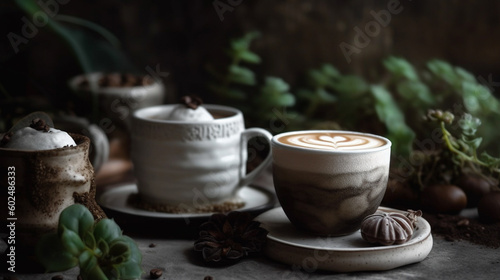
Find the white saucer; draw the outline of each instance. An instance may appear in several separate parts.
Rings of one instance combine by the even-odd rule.
[[[419,218],[417,228],[414,232],[412,239],[402,245],[380,246],[363,241],[359,230],[351,235],[336,237],[320,237],[308,234],[297,229],[290,223],[283,210],[281,207],[270,210],[260,215],[255,219],[262,223],[262,227],[269,231],[265,250],[266,256],[283,263],[298,266],[307,271],[326,270],[338,272],[369,271],[387,270],[424,260],[431,251],[433,244],[433,240],[429,223],[421,217]],[[402,212],[391,208],[379,207],[380,211]]]
[[[97,201],[105,210],[107,209],[132,216],[141,217],[167,219],[187,219],[206,218],[210,217],[213,213],[184,213],[178,214],[174,213],[154,212],[141,209],[132,205],[127,202],[130,196],[130,195],[138,193],[137,187],[135,183],[130,183],[111,188],[101,194]],[[251,186],[244,186],[239,190],[238,195],[246,203],[243,207],[236,210],[236,211],[249,212],[262,210],[264,211],[273,207],[275,199],[273,194],[267,190],[261,187]]]

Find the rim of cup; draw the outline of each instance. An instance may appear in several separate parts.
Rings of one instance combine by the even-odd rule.
[[[164,104],[162,105],[157,105],[139,109],[134,112],[133,115],[134,118],[140,120],[157,123],[182,124],[210,124],[216,122],[227,121],[231,121],[242,116],[242,112],[235,108],[227,106],[222,105],[208,104],[203,104],[202,106],[209,111],[217,111],[230,112],[230,115],[215,119],[207,121],[189,121],[173,120],[169,120],[158,118],[152,118],[166,108],[171,108],[181,104]]]
[[[281,133],[274,136],[271,141],[272,145],[275,146],[286,149],[311,153],[321,153],[342,154],[365,153],[370,153],[384,150],[390,148],[392,146],[392,142],[388,139],[382,136],[374,134],[368,133],[345,130],[300,130],[296,131],[293,131]],[[307,134],[310,133],[342,133],[358,135],[371,137],[376,138],[380,140],[385,141],[385,144],[381,146],[370,148],[355,150],[330,150],[310,148],[297,146],[292,145],[283,143],[278,140],[279,138],[291,135],[303,134]]]

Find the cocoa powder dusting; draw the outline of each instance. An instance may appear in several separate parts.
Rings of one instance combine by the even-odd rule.
[[[148,211],[154,212],[175,213],[225,213],[236,210],[241,208],[246,204],[242,201],[228,201],[216,204],[205,204],[198,206],[193,209],[189,209],[181,207],[177,207],[169,205],[157,204],[153,204],[146,202],[142,200],[139,194],[131,194],[126,202],[134,207]]]
[[[500,223],[488,224],[483,223],[476,219],[468,218],[457,215],[434,214],[424,213],[424,218],[429,222],[433,234],[444,237],[448,241],[458,241],[462,240],[492,248],[500,248]]]
[[[106,215],[99,205],[97,203],[95,199],[96,195],[96,186],[94,178],[92,176],[91,181],[91,185],[90,190],[89,192],[81,193],[73,192],[73,196],[75,203],[78,203],[84,205],[92,214],[95,220],[98,221],[104,218],[106,218]]]

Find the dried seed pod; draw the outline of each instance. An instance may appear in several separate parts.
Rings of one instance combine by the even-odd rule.
[[[363,239],[371,243],[378,243],[384,245],[402,244],[411,239],[418,217],[421,216],[421,211],[414,211],[410,210],[406,215],[402,213],[394,212],[389,213],[385,212],[377,212],[374,214],[367,216],[363,221],[361,227],[361,234]]]

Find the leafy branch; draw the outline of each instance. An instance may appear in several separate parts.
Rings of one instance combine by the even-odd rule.
[[[478,157],[478,149],[482,142],[482,138],[475,135],[481,123],[480,119],[472,116],[471,114],[465,113],[457,123],[460,129],[460,135],[455,136],[447,129],[447,125],[451,125],[456,117],[451,112],[438,110],[429,110],[427,117],[428,120],[438,123],[441,130],[443,142],[446,149],[451,152],[454,162],[463,169],[466,165],[468,167],[477,173],[483,173],[478,169],[481,168],[486,169],[486,171],[500,179],[500,158],[496,158],[484,152]]]

